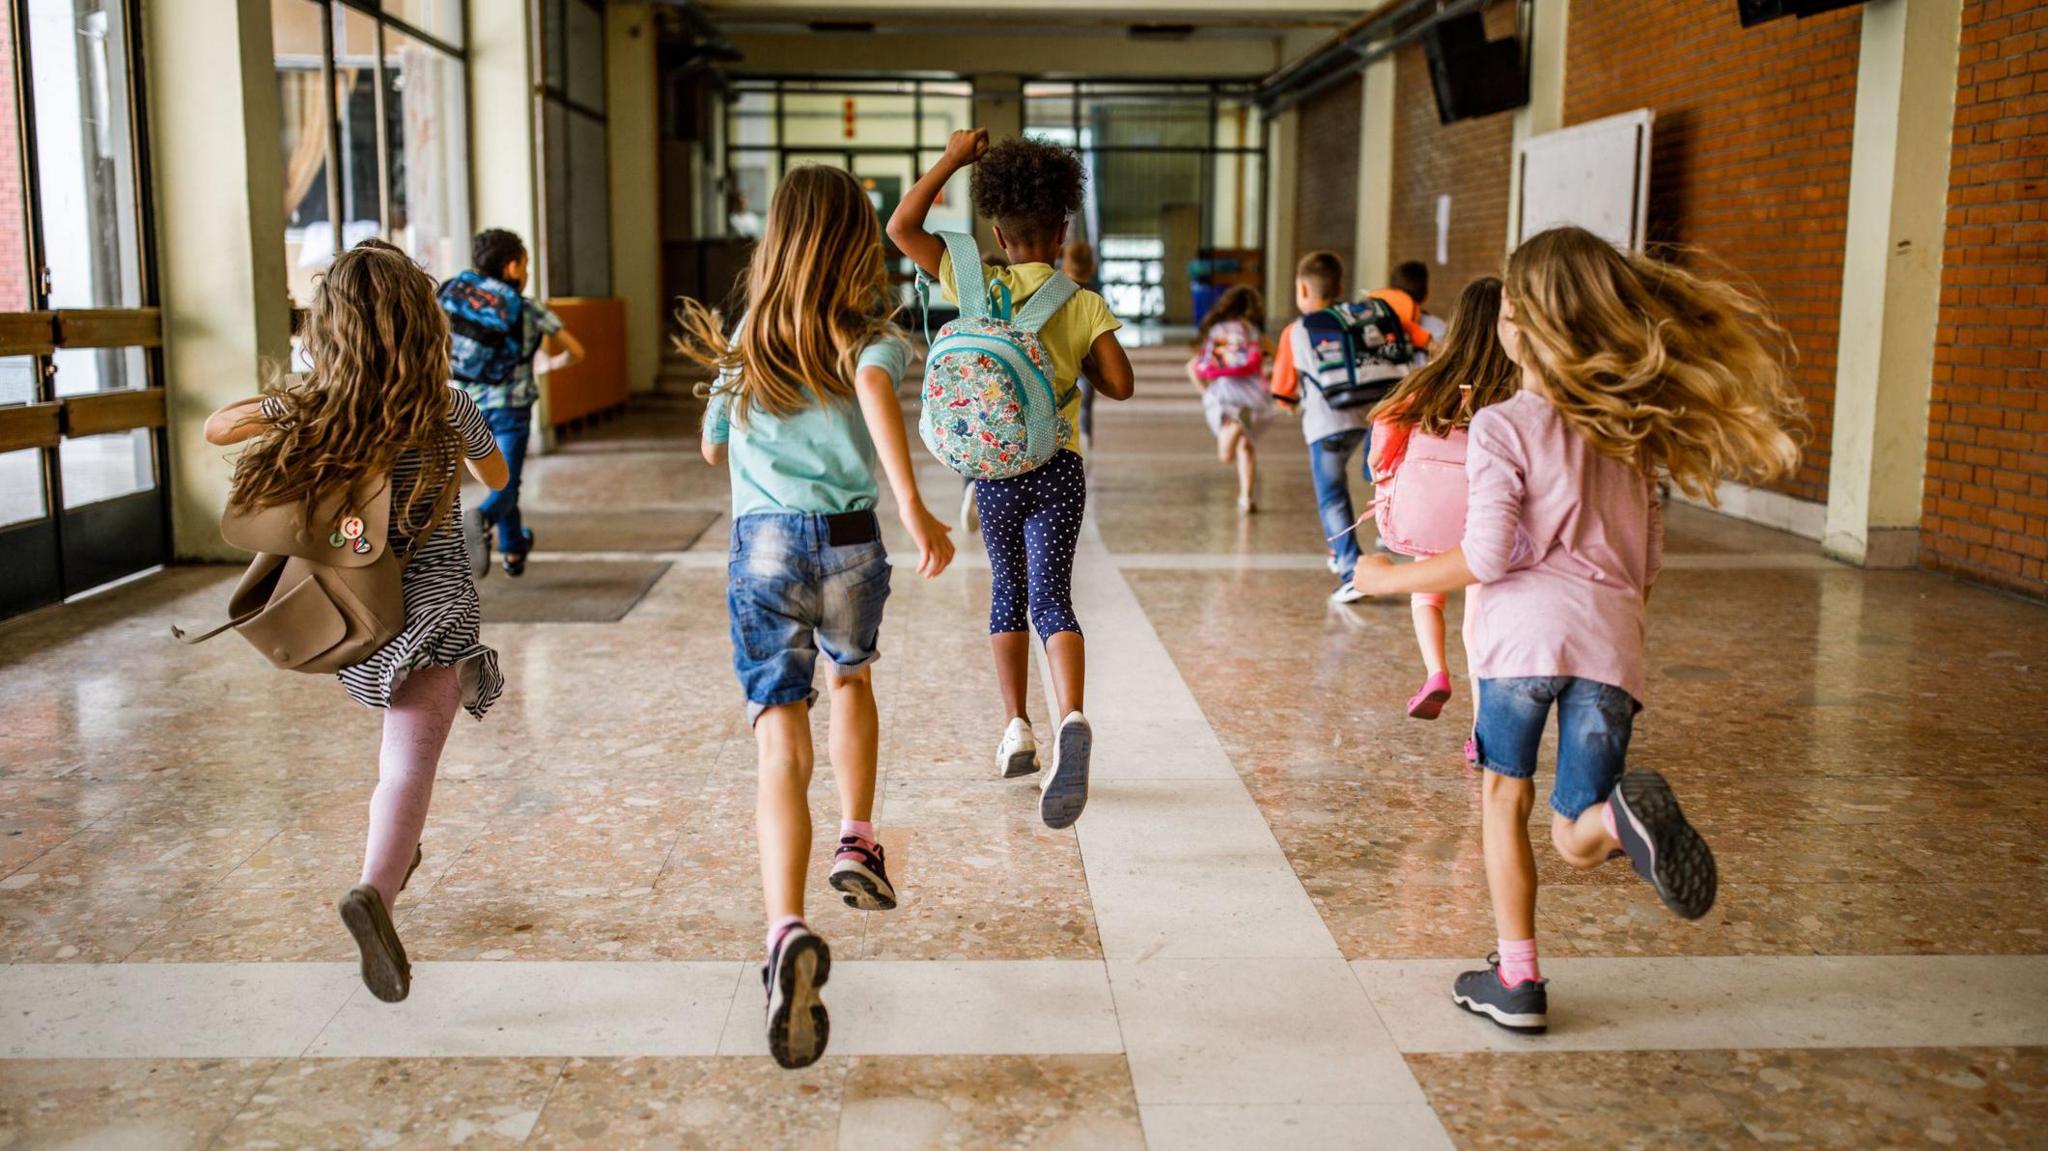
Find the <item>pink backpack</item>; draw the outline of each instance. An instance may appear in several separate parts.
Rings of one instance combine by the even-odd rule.
[[[1391,550],[1412,557],[1430,557],[1450,550],[1461,544],[1467,504],[1467,485],[1465,467],[1467,436],[1461,429],[1444,438],[1413,432],[1408,436],[1405,453],[1395,462],[1391,477],[1378,483],[1374,511],[1379,536]]]

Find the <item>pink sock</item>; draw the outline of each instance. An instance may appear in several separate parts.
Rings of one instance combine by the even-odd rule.
[[[804,925],[803,917],[795,915],[788,915],[773,918],[770,923],[767,936],[767,950],[771,955],[782,937],[792,928]]]
[[[1611,801],[1603,804],[1601,808],[1601,817],[1603,825],[1608,834],[1613,837],[1619,842],[1620,838],[1617,827],[1617,817]]]
[[[370,802],[368,834],[360,882],[375,886],[388,910],[395,902],[423,830],[438,762],[460,701],[460,672],[454,668],[422,668],[412,671],[393,694],[385,714],[378,783]]]
[[[876,839],[872,821],[842,820],[840,824],[840,834],[842,838],[849,836],[856,836],[869,843],[875,843]]]
[[[1503,939],[1497,941],[1500,958],[1498,976],[1504,987],[1512,987],[1521,983],[1541,979],[1538,961],[1536,940],[1512,941]]]

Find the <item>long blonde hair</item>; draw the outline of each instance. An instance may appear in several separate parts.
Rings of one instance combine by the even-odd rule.
[[[1503,287],[1500,278],[1483,277],[1468,283],[1461,293],[1441,347],[1432,344],[1430,361],[1407,377],[1373,410],[1373,420],[1414,428],[1426,435],[1441,437],[1468,426],[1472,416],[1482,408],[1513,396],[1520,388],[1520,371],[1500,342],[1497,331]]]
[[[1765,483],[1795,469],[1804,425],[1801,401],[1790,380],[1791,340],[1758,299],[1734,285],[1702,277],[1659,259],[1623,253],[1587,230],[1564,226],[1527,239],[1509,258],[1505,283],[1522,362],[1533,367],[1557,410],[1596,450],[1653,476],[1663,471],[1682,492],[1713,503],[1718,480]]]
[[[727,396],[733,420],[743,423],[752,409],[784,417],[814,404],[851,398],[858,356],[867,345],[891,334],[894,311],[875,208],[858,180],[842,169],[805,164],[787,171],[771,199],[762,237],[755,248],[745,276],[746,321],[736,341],[725,336],[722,314],[691,298],[678,301],[676,345],[684,355],[723,374],[712,389]]]
[[[449,330],[432,277],[400,250],[380,240],[367,240],[339,256],[317,282],[301,333],[312,370],[302,377],[279,376],[264,392],[278,414],[268,430],[237,457],[231,479],[230,505],[243,511],[298,502],[311,514],[313,507],[371,475],[385,471],[406,451],[418,451],[422,465],[409,493],[392,493],[393,522],[417,543],[431,530],[459,450],[449,419]]]

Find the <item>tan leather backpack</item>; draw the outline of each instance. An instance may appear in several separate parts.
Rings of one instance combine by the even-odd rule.
[[[406,622],[401,580],[403,562],[387,546],[392,497],[388,472],[360,480],[353,492],[323,500],[309,517],[298,503],[248,510],[228,509],[220,524],[226,542],[258,553],[229,598],[229,622],[204,633],[190,636],[173,626],[172,634],[187,644],[200,643],[233,628],[277,667],[300,672],[328,674],[363,662],[401,632]],[[455,485],[451,480],[438,497],[431,522],[438,524],[451,502]]]

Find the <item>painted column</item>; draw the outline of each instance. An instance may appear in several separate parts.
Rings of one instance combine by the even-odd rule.
[[[1392,265],[1390,250],[1396,93],[1396,59],[1391,53],[1369,63],[1363,73],[1359,186],[1358,230],[1351,282],[1361,286],[1388,283]]]
[[[234,559],[244,554],[221,541],[218,528],[231,470],[224,450],[205,443],[202,424],[212,409],[260,390],[268,367],[282,367],[289,353],[289,313],[284,248],[284,196],[278,84],[273,58],[271,0],[186,0],[143,6],[158,264],[162,304],[174,554],[182,561]]]
[[[1831,556],[1868,567],[1904,567],[1917,565],[1934,337],[1939,298],[1960,24],[1960,0],[1874,0],[1864,6],[1853,141],[1830,478],[1823,547]]]
[[[1293,314],[1296,232],[1294,214],[1300,160],[1298,109],[1289,109],[1267,122],[1268,168],[1266,246],[1266,295],[1268,316],[1275,325]]]
[[[1529,61],[1530,103],[1513,113],[1510,171],[1507,249],[1511,251],[1515,243],[1519,211],[1521,174],[1518,156],[1521,145],[1530,138],[1564,127],[1564,97],[1568,20],[1568,0],[1533,0]]]
[[[472,215],[474,229],[505,228],[520,234],[536,257],[540,248],[536,167],[535,88],[533,41],[525,4],[472,4],[468,6],[469,95]]]
[[[606,8],[608,147],[613,294],[624,302],[628,383],[632,391],[653,390],[659,373],[665,329],[661,296],[662,224],[660,194],[661,151],[654,20],[647,3],[615,3]]]

